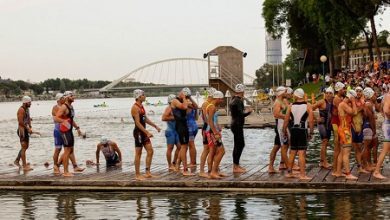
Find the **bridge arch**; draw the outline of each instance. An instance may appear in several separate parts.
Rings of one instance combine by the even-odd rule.
[[[109,91],[119,84],[124,81],[134,81],[136,82],[160,84],[176,86],[183,85],[208,85],[208,63],[206,59],[185,57],[183,58],[173,58],[156,61],[139,67],[135,69],[121,77],[113,81],[109,84],[100,89],[100,92],[104,92]],[[256,78],[248,74],[244,74],[244,82],[252,82]],[[170,71],[175,71],[174,72],[176,79],[170,81],[170,78],[162,79],[162,77],[167,76],[172,72]],[[189,71],[185,73],[180,73],[185,75],[181,75],[181,82],[179,82],[176,76],[177,71]],[[156,78],[156,72],[155,74],[157,68],[161,69]],[[215,61],[211,61],[211,65],[216,65],[217,63]],[[183,65],[185,61],[188,66]],[[149,73],[153,70],[153,74]],[[173,68],[170,70],[171,65]],[[184,79],[188,77],[190,79]]]

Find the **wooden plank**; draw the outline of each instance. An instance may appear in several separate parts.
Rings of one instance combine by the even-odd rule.
[[[325,178],[326,178],[329,174],[330,176],[332,171],[328,169],[322,168],[321,168],[318,173],[314,176],[310,182],[323,182]]]

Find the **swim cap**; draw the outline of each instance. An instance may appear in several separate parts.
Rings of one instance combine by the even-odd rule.
[[[338,81],[335,85],[335,91],[337,92],[344,88],[345,86],[343,83],[339,82]]]
[[[172,101],[172,100],[176,98],[176,95],[172,94],[171,93],[168,97],[168,103],[169,105]]]
[[[107,144],[108,142],[108,138],[104,136],[102,136],[100,140],[100,143],[103,144]]]
[[[376,92],[372,89],[368,87],[364,89],[363,92],[364,97],[368,99],[371,99],[375,93]]]
[[[32,101],[30,97],[28,96],[24,96],[22,99],[22,103],[25,104],[26,103],[30,103]]]
[[[137,99],[141,96],[144,95],[144,91],[139,89],[137,89],[133,91],[134,98]]]
[[[55,97],[58,102],[62,97],[63,99],[64,95],[63,93],[57,93]]]
[[[208,96],[210,97],[214,96],[213,95],[217,90],[215,88],[211,87],[209,88],[208,89]]]
[[[325,91],[326,93],[330,93],[334,94],[334,91],[332,87],[328,87],[328,89],[327,87]]]
[[[303,98],[304,96],[304,90],[300,88],[296,89],[294,92],[294,96],[298,97],[299,98]]]
[[[349,98],[353,98],[352,97],[356,98],[357,96],[357,95],[356,91],[351,89],[351,90],[348,91],[346,96]]]
[[[293,94],[293,89],[289,87],[287,87],[287,93],[289,94]]]
[[[357,90],[363,91],[362,87],[359,86],[355,88],[355,91],[359,91]]]
[[[65,91],[63,95],[66,99],[67,98],[73,96],[73,92],[71,91]]]
[[[187,87],[186,87],[181,90],[184,94],[186,96],[191,96],[191,90]]]
[[[213,98],[224,98],[224,94],[220,91],[216,91],[215,93],[214,91]]]
[[[245,91],[245,85],[241,84],[237,84],[235,87],[235,91],[236,93],[240,93]]]
[[[285,93],[286,92],[286,88],[283,86],[281,86],[277,88],[276,91],[276,95],[279,96]]]

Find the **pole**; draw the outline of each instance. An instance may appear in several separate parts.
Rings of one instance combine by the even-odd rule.
[[[323,90],[325,87],[325,75],[324,66],[325,62],[323,62]]]
[[[280,85],[280,84],[279,81],[280,83],[279,76],[279,62],[277,62],[277,83],[279,87]]]
[[[273,88],[275,88],[275,76],[274,69],[274,65],[272,65],[273,69],[272,72],[273,70]]]
[[[282,65],[282,85],[286,84],[285,83],[284,78],[284,71],[283,62]]]

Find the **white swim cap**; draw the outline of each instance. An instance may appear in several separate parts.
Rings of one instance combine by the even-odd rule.
[[[348,91],[346,96],[349,98],[353,98],[352,97],[356,98],[357,96],[357,95],[356,91],[351,89],[351,90]]]
[[[279,96],[285,93],[286,92],[286,88],[283,86],[281,86],[277,88],[276,91],[276,95]]]
[[[326,88],[325,92],[327,93],[331,93],[334,94],[334,91],[332,87],[331,86],[327,88]]]
[[[237,84],[235,87],[235,91],[236,93],[240,93],[245,91],[245,85],[241,84]]]
[[[372,89],[368,87],[364,89],[363,92],[364,97],[368,99],[371,99],[375,93],[376,92]]]
[[[338,81],[335,85],[335,91],[337,92],[344,88],[345,86],[343,83],[339,82]]]
[[[304,96],[304,90],[300,88],[296,89],[294,92],[294,96],[298,97],[299,98],[303,98]]]
[[[135,99],[137,99],[141,96],[144,95],[144,91],[139,89],[137,89],[133,91],[133,95]]]
[[[213,95],[217,90],[215,88],[211,87],[209,88],[208,89],[208,96],[210,97],[214,96]]]
[[[289,87],[287,87],[287,93],[289,94],[293,94],[293,89]]]
[[[224,98],[224,94],[220,91],[216,91],[215,93],[214,91],[213,98]]]
[[[103,144],[107,144],[109,140],[108,139],[107,137],[103,136],[102,136],[100,140],[100,143]]]
[[[169,105],[172,101],[172,100],[176,98],[176,95],[172,94],[171,93],[168,97],[168,103]]]
[[[63,95],[66,99],[67,98],[73,96],[73,92],[71,91],[65,91]]]
[[[191,96],[191,90],[187,87],[183,88],[181,91],[183,92],[186,97]]]
[[[355,88],[355,91],[359,91],[357,90],[363,91],[363,88],[359,86]]]
[[[65,96],[64,95],[63,93],[57,93],[55,97],[56,100],[58,101]]]
[[[22,101],[23,104],[28,103],[30,103],[32,101],[31,97],[27,96],[23,96]]]

